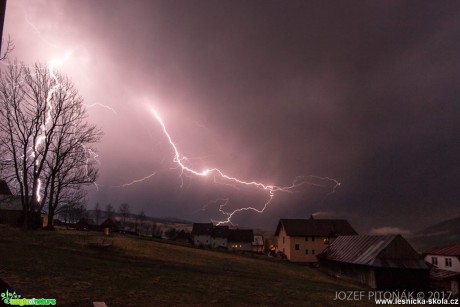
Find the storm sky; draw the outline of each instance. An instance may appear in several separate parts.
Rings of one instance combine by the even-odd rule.
[[[10,35],[16,47],[12,56],[27,63],[46,62],[70,53],[69,59],[58,68],[72,79],[88,106],[89,120],[101,127],[105,134],[98,148],[100,164],[99,191],[90,186],[88,206],[129,203],[134,214],[143,209],[147,215],[176,217],[194,221],[205,221],[226,219],[218,211],[220,202],[210,202],[216,199],[230,198],[229,209],[250,206],[261,208],[269,195],[256,189],[236,188],[214,183],[212,179],[183,176],[173,161],[174,153],[159,124],[148,110],[151,105],[160,113],[178,149],[199,170],[216,167],[230,175],[245,180],[283,186],[289,185],[296,176],[309,175],[334,178],[342,183],[331,195],[332,186],[306,186],[295,194],[276,193],[273,201],[264,213],[240,212],[231,221],[242,226],[274,229],[279,218],[308,218],[312,214],[322,218],[346,218],[361,233],[395,230],[406,233],[460,214],[460,84],[460,3],[456,1],[211,1],[37,0],[8,0],[4,36]],[[157,173],[143,182],[123,187],[119,186],[150,175]],[[100,106],[95,103],[111,106],[115,112]]]

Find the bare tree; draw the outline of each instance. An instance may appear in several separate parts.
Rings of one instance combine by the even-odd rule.
[[[139,213],[139,220],[141,232],[144,232],[146,216],[143,210],[142,209]]]
[[[15,61],[2,70],[0,78],[0,140],[1,166],[3,175],[6,180],[16,186],[22,202],[25,228],[30,225],[31,217],[37,217],[47,203],[50,216],[51,226],[54,215],[59,205],[79,201],[84,193],[82,186],[93,182],[97,174],[97,170],[88,155],[92,145],[100,140],[101,132],[97,128],[87,123],[83,100],[67,77],[54,72],[45,65],[37,64],[31,67]]]
[[[100,140],[101,132],[94,126],[89,124],[85,121],[86,113],[83,107],[83,100],[77,96],[77,93],[71,84],[63,79],[60,85],[67,97],[61,99],[67,102],[58,121],[58,125],[56,129],[53,142],[51,142],[50,147],[46,161],[46,170],[47,172],[44,198],[48,197],[48,215],[53,216],[58,206],[65,202],[72,202],[71,196],[75,196],[78,201],[86,191],[81,189],[82,186],[94,183],[97,176],[97,170],[96,161],[90,157],[96,150],[91,146]],[[49,223],[48,228],[52,229],[53,225]]]
[[[119,208],[119,213],[120,213],[122,217],[122,222],[124,228],[126,225],[126,220],[130,213],[130,208],[128,204],[126,203],[122,203]]]
[[[59,214],[59,216],[63,219],[66,224],[71,223],[75,224],[76,223],[81,219],[85,217],[86,217],[86,204],[83,202],[72,202],[74,203],[69,203],[64,205],[60,207]]]
[[[6,42],[6,49],[3,53],[2,55],[0,52],[0,61],[6,60],[11,53],[14,49],[15,47],[14,43],[10,37],[9,36]],[[4,41],[3,38],[0,45],[2,46],[4,45]],[[2,47],[1,49],[3,49]]]
[[[110,203],[106,205],[106,213],[107,219],[111,219],[112,218],[114,213],[114,209],[112,205]]]
[[[99,225],[99,221],[101,214],[100,206],[99,203],[96,203],[95,206],[94,211],[95,209],[95,219],[96,225]]]

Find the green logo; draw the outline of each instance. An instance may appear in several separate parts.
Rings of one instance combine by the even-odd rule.
[[[42,299],[30,298],[32,299],[25,298],[21,298],[21,295],[16,294],[16,292],[9,292],[8,290],[5,292],[0,294],[1,298],[2,299],[4,304],[9,305],[23,306],[38,305],[56,305],[56,299],[48,299],[40,298]]]

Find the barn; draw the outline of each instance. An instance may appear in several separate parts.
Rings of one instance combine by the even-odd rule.
[[[362,235],[355,236],[339,236],[332,244],[328,246],[320,256],[320,262],[323,270],[337,277],[355,281],[368,286],[373,289],[388,290],[404,289],[409,290],[426,290],[429,286],[429,269],[423,259],[401,235],[384,235],[380,236]]]

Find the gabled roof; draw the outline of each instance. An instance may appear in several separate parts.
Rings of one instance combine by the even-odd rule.
[[[0,210],[17,211],[23,211],[21,197],[19,196],[5,195],[0,195]]]
[[[426,253],[427,254],[434,255],[453,256],[460,256],[460,244],[455,244],[457,245],[452,245],[433,249]]]
[[[430,278],[436,280],[460,280],[460,272],[450,271],[440,269],[436,267],[432,267],[430,270]]]
[[[213,224],[211,223],[195,223],[193,224],[192,235],[210,235],[211,237],[213,230]]]
[[[8,186],[8,185],[5,180],[0,180],[0,195],[12,195],[12,193]]]
[[[228,232],[228,242],[250,243],[252,244],[253,240],[253,230],[251,229],[247,230],[239,229],[229,229]]]
[[[117,228],[119,227],[119,223],[111,218],[108,218],[99,225],[102,227],[113,228]]]
[[[212,236],[216,238],[227,238],[228,236],[229,227],[227,226],[214,226],[212,230]]]
[[[405,268],[420,269],[426,269],[428,268],[422,258],[401,235],[382,235],[378,236],[366,235],[356,235],[354,236],[340,236],[334,240],[332,244],[326,248],[320,256],[321,258],[334,261],[341,262],[378,267]]]
[[[278,236],[282,226],[286,232],[288,236],[299,236],[303,237],[308,236],[320,236],[324,237],[346,235],[356,235],[357,233],[348,222],[348,221],[340,219],[280,219],[274,236]]]

